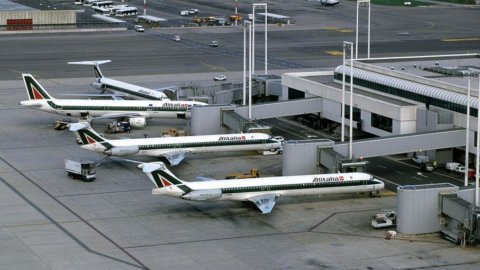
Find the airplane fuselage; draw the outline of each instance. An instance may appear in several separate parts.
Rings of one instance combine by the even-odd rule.
[[[117,94],[126,94],[129,98],[133,99],[154,100],[169,100],[167,96],[162,92],[147,88],[127,83],[108,78],[102,77],[104,78],[98,78],[96,83],[93,83],[94,87],[100,86],[100,89],[104,89],[112,93]]]
[[[31,100],[21,101],[20,104],[27,107],[61,115],[77,117],[82,116],[87,114],[92,117],[105,116],[109,114],[136,114],[140,117],[149,118],[190,118],[190,113],[189,109],[193,106],[205,106],[205,103],[193,101],[172,101],[168,100],[164,101],[136,100],[85,100],[79,99],[75,100],[71,99],[55,99],[45,100]]]
[[[228,134],[216,135],[194,136],[172,137],[149,138],[114,140],[108,140],[108,143],[112,146],[111,150],[116,149],[123,155],[128,155],[128,149],[134,149],[130,155],[141,156],[153,156],[158,157],[173,152],[202,153],[214,152],[235,151],[270,150],[281,148],[281,142],[271,139],[269,135],[258,133],[245,133],[243,134]],[[97,142],[80,146],[85,149],[102,153],[106,150],[102,143]],[[122,153],[121,149],[125,149],[125,152]]]
[[[227,180],[218,180],[194,182],[184,182],[193,191],[199,193],[217,192],[220,196],[211,200],[224,200],[245,201],[254,196],[263,196],[267,194],[274,194],[277,196],[300,196],[345,193],[367,192],[378,191],[384,188],[384,183],[365,173],[342,173],[338,174],[326,174],[295,176],[272,177],[262,178]],[[156,188],[152,190],[152,194],[155,194],[189,199],[188,194],[172,186],[160,188]]]

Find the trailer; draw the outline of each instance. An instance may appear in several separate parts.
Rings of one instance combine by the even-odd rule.
[[[95,162],[87,160],[79,159],[66,159],[65,162],[65,170],[67,173],[69,178],[74,179],[79,179],[85,182],[90,182],[95,180],[96,179]]]

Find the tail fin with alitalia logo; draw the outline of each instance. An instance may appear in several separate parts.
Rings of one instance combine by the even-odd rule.
[[[50,95],[36,80],[31,74],[22,74],[22,75],[27,92],[28,98],[31,100],[54,100],[54,98],[50,96]]]

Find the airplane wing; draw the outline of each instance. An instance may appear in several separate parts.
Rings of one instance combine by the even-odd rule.
[[[171,166],[175,166],[179,164],[185,157],[186,152],[184,151],[172,151],[161,155],[163,156],[168,160]]]
[[[123,94],[83,94],[79,93],[77,94],[59,94],[59,96],[72,96],[89,97],[110,97],[113,99],[115,99],[119,97],[127,97],[127,95]]]
[[[71,62],[67,62],[67,64],[85,65],[98,65],[111,62],[111,60],[98,60],[96,61],[87,61]]]
[[[262,213],[262,214],[266,214],[270,213],[273,209],[278,198],[277,194],[271,193],[270,193],[268,194],[259,195],[248,198],[249,201],[253,202]]]
[[[165,87],[158,88],[152,89],[156,91],[163,92],[165,90],[176,90],[176,86],[168,86],[166,87]]]
[[[141,114],[137,113],[116,113],[118,114],[112,113],[108,113],[110,114],[105,114],[101,116],[95,117],[92,119],[114,119],[126,117],[143,117]]]

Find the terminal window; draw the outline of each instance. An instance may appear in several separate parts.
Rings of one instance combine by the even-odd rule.
[[[373,113],[371,113],[371,123],[372,127],[374,127],[388,132],[392,132],[392,119],[387,117]]]

